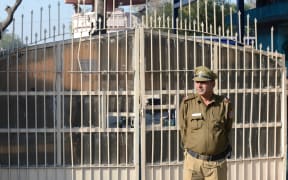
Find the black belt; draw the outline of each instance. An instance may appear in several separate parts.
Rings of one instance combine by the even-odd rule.
[[[187,151],[192,157],[203,160],[210,161],[214,161],[222,159],[224,159],[229,156],[229,155],[231,152],[231,146],[229,146],[225,151],[216,155],[203,155],[198,153],[191,150],[187,150]]]

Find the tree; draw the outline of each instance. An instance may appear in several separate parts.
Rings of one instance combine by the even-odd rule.
[[[224,2],[222,3],[224,4],[218,3],[215,4],[216,23],[216,27],[221,27],[222,23],[222,12],[221,7],[223,4],[224,8],[224,16],[229,15],[230,13],[230,7],[232,8],[232,12],[236,12],[236,8],[237,9],[235,4],[231,4]],[[182,18],[193,21],[196,20],[197,20],[197,3],[195,2],[190,5],[190,15],[189,12],[189,6],[186,6],[181,9],[180,10],[179,14],[181,14]],[[207,20],[208,26],[214,24],[214,0],[207,0]],[[199,0],[199,21],[200,25],[203,21],[204,24],[206,22],[205,13],[205,0]]]
[[[0,51],[2,50],[14,48],[21,47],[24,45],[22,41],[21,42],[20,38],[12,34],[8,33],[4,33],[1,35],[3,35],[1,40],[0,41]]]
[[[230,6],[232,9],[232,13],[234,13],[238,10],[236,4],[231,4],[224,0],[217,0],[219,1],[211,0],[207,0],[207,25],[209,26],[213,24],[214,26],[214,2],[216,2],[215,6],[216,20],[216,27],[221,27],[222,23],[222,12],[221,7],[223,4],[224,8],[224,17],[230,14]],[[170,17],[170,24],[173,19],[172,17],[173,15],[173,6],[171,2],[165,1],[166,2],[157,1],[159,2],[153,5],[154,6],[150,5],[152,7],[148,13],[149,16],[153,16],[156,15],[157,17],[161,17],[165,16],[164,18]],[[192,25],[194,20],[197,20],[197,1],[193,1],[190,5],[186,5],[184,6],[178,10],[178,16],[182,21],[182,22],[186,19],[188,23],[189,20]],[[205,0],[198,0],[199,4],[199,23],[205,23],[206,22],[205,15]]]
[[[6,13],[7,11],[7,16],[5,20],[1,22],[0,23],[0,38],[1,40],[2,33],[2,31],[3,33],[8,26],[9,26],[13,19],[14,13],[20,4],[21,4],[22,0],[16,0],[16,1],[12,7],[8,6],[5,9]]]

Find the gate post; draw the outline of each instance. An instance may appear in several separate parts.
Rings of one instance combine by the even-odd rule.
[[[135,175],[136,179],[140,180],[141,175],[140,174],[140,158],[139,154],[140,148],[140,140],[139,142],[140,134],[140,128],[139,124],[140,120],[140,84],[139,79],[140,74],[139,57],[139,38],[140,40],[139,33],[139,29],[135,29],[134,43],[133,54],[133,65],[135,73],[134,74],[134,118],[134,159],[135,171]]]
[[[135,29],[133,60],[135,69],[134,84],[134,111],[135,115],[134,124],[134,141],[135,173],[138,180],[146,180],[145,173],[146,156],[145,135],[146,129],[144,109],[145,105],[145,67],[144,63],[145,59],[144,52],[145,48],[144,43],[144,28],[140,27]]]
[[[140,37],[139,46],[140,47],[139,51],[140,59],[139,57],[140,71],[140,80],[139,78],[140,84],[140,104],[141,112],[140,116],[141,121],[140,124],[141,132],[140,136],[141,140],[140,139],[141,146],[140,151],[139,151],[141,155],[141,168],[140,179],[142,180],[146,180],[146,170],[145,172],[146,166],[146,129],[145,110],[146,103],[145,94],[145,54],[144,56],[145,50],[144,30],[144,28],[143,27],[139,28],[139,33]]]

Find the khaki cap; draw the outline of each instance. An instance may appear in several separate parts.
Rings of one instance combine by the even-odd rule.
[[[217,75],[211,70],[205,66],[199,66],[195,68],[194,72],[194,76],[193,80],[196,81],[206,81],[215,80],[217,77]]]

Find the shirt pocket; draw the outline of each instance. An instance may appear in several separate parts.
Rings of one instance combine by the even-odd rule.
[[[201,116],[193,116],[189,118],[188,121],[188,128],[191,130],[196,130],[202,128],[204,121],[203,117]]]

